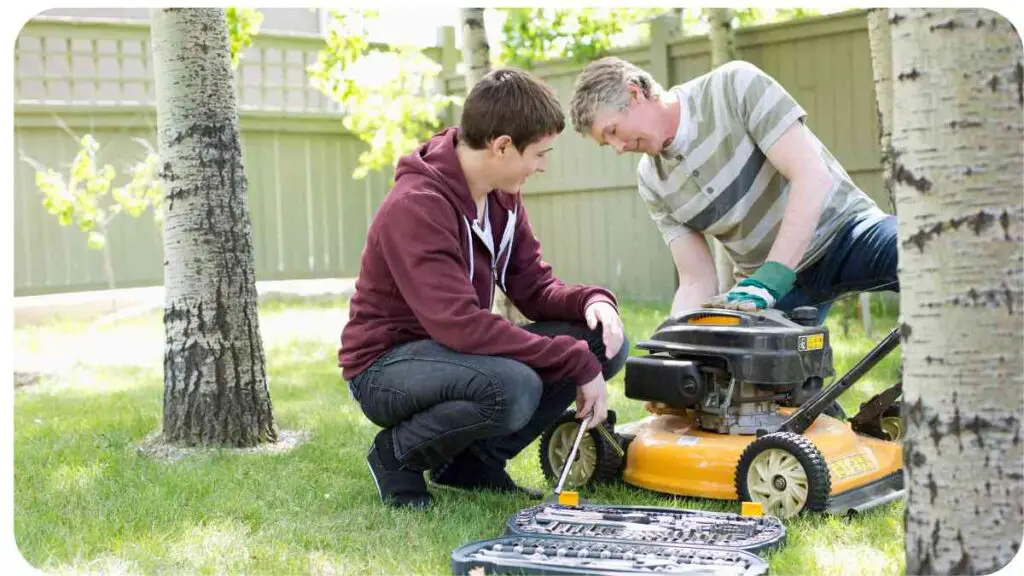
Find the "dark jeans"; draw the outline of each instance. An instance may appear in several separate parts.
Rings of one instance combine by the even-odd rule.
[[[391,431],[397,459],[413,470],[427,470],[449,462],[467,449],[487,464],[500,467],[526,447],[559,417],[576,398],[577,383],[572,381],[543,384],[535,371],[523,363],[503,357],[474,355],[458,353],[432,340],[421,340],[396,346],[350,382],[350,389],[366,416],[376,425]],[[529,324],[523,329],[545,336],[568,335],[588,342],[590,349],[602,363],[605,380],[610,379],[623,368],[629,352],[628,339],[614,358],[605,359],[601,325],[593,332],[584,324],[551,321]]]
[[[799,306],[816,306],[818,310],[818,324],[823,323],[831,306],[831,300],[847,294],[887,290],[899,292],[897,270],[898,257],[897,248],[897,218],[891,215],[874,222],[852,221],[843,227],[822,256],[815,264],[798,274],[794,288],[778,302],[775,308],[787,312]]]

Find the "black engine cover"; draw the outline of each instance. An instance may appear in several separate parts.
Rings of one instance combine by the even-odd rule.
[[[706,393],[705,382],[696,365],[692,361],[650,356],[648,357],[632,357],[627,360],[624,379],[625,383],[624,390],[625,396],[631,399],[666,403],[671,406],[689,408],[697,405],[704,397]]]
[[[798,324],[777,310],[771,309],[750,313],[720,309],[700,309],[681,313],[663,322],[650,339],[638,343],[636,347],[655,353],[665,353],[675,358],[690,360],[699,363],[702,358],[717,358],[725,361],[731,374],[737,381],[772,386],[789,386],[800,385],[812,378],[826,379],[834,375],[828,330],[823,326],[809,326]]]

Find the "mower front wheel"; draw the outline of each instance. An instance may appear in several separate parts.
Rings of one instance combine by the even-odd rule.
[[[752,501],[761,503],[767,513],[782,519],[794,517],[805,511],[820,512],[825,510],[831,490],[830,474],[824,459],[816,446],[805,436],[788,432],[775,432],[756,439],[741,454],[735,476],[736,489],[741,501]]]
[[[623,460],[600,432],[595,428],[586,432],[581,440],[578,450],[565,481],[564,489],[574,490],[616,480],[623,464]],[[568,410],[541,435],[539,453],[541,468],[546,480],[553,484],[557,484],[578,432],[581,421],[576,419],[576,410]],[[614,434],[614,412],[609,411],[607,420],[601,424],[618,440],[618,436]]]

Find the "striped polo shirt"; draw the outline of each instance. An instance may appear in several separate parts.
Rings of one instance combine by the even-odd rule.
[[[681,104],[680,125],[674,140],[659,156],[644,155],[638,166],[638,191],[667,244],[679,236],[687,229],[717,238],[735,264],[738,277],[748,276],[764,263],[777,236],[786,206],[790,184],[766,159],[765,152],[795,121],[804,121],[807,113],[778,82],[749,62],[732,61],[672,89]],[[861,219],[865,227],[887,215],[855,184],[841,165],[815,135],[810,135],[833,179],[830,189],[822,191],[827,197],[808,248],[797,268],[798,272],[815,263],[842,226],[854,219]]]

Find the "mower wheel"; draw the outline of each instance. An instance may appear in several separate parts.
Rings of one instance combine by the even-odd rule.
[[[563,488],[573,490],[617,479],[624,461],[600,432],[595,428],[586,432],[581,440],[574,462],[571,466]],[[553,484],[557,484],[578,432],[581,421],[576,419],[576,410],[568,410],[541,435],[539,453],[541,468],[546,479]],[[625,448],[620,438],[614,434],[614,411],[609,411],[607,420],[602,424]]]
[[[756,439],[741,454],[735,476],[736,491],[741,501],[758,501],[765,507],[765,512],[781,519],[791,518],[805,511],[820,512],[825,510],[831,490],[830,475],[824,459],[816,446],[805,436],[789,432],[775,432]]]
[[[897,442],[901,441],[905,433],[901,410],[901,403],[897,401],[884,411],[881,417],[881,428],[890,441]]]

